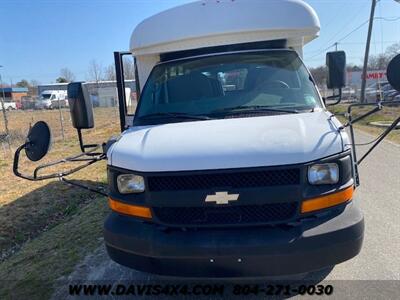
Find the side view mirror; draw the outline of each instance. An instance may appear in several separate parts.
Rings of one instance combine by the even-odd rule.
[[[387,71],[387,78],[391,86],[398,91],[400,91],[400,54],[398,55],[392,59],[388,66]]]
[[[340,89],[346,86],[346,55],[344,51],[337,51],[333,52],[328,52],[326,55],[326,62],[328,70],[327,81],[327,85],[328,89]]]
[[[65,178],[67,176],[77,172],[93,164],[106,158],[106,154],[104,151],[98,152],[103,149],[101,144],[84,144],[83,142],[81,130],[95,127],[94,126],[93,111],[92,104],[85,88],[81,82],[76,83],[72,83],[68,85],[68,96],[73,126],[77,129],[81,153],[51,162],[41,164],[34,169],[32,174],[23,173],[19,171],[20,154],[24,150],[28,159],[35,162],[40,160],[48,153],[51,143],[51,134],[49,126],[44,121],[39,121],[30,129],[27,137],[24,143],[16,149],[14,156],[13,167],[13,173],[18,177],[33,181],[45,180],[55,178],[68,183],[103,195],[108,195],[100,190],[76,183]],[[43,175],[43,170],[47,170],[56,166],[65,164],[76,163],[78,166],[64,168],[57,172]]]
[[[87,90],[82,82],[74,82],[69,84],[68,85],[68,100],[70,109],[72,124],[77,130],[84,129],[89,129],[94,127],[93,109],[91,101]]]
[[[51,132],[49,126],[44,121],[40,121],[36,123],[29,131],[26,141],[25,148],[25,152],[28,159],[32,161],[38,161],[42,159],[48,152],[50,148],[51,144]]]

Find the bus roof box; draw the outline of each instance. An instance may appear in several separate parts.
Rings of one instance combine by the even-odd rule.
[[[137,61],[140,83],[143,86],[151,70],[160,60],[160,54],[187,50],[228,45],[277,40],[286,40],[287,47],[294,49],[301,55],[304,45],[318,37],[320,29],[320,23],[317,15],[313,9],[303,1],[297,0],[264,1],[254,0],[203,0],[179,6],[162,12],[144,20],[135,29],[131,37],[130,49]]]

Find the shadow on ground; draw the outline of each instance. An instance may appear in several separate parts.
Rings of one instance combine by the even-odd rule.
[[[80,207],[95,199],[96,195],[90,192],[80,189],[59,181],[53,181],[20,197],[11,202],[0,207],[0,262],[14,253],[23,243],[36,237],[41,233],[50,229],[79,211]],[[81,184],[99,187],[99,183],[88,181],[75,181]],[[100,187],[105,188],[101,184]]]

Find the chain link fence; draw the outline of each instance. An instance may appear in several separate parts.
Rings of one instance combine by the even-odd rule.
[[[75,141],[76,137],[76,131],[72,126],[70,114],[68,108],[64,108],[59,110],[19,110],[7,112],[9,135],[4,131],[4,119],[1,117],[0,126],[0,145],[1,152],[0,159],[10,159],[15,149],[24,142],[27,134],[31,126],[38,121],[44,121],[48,123],[52,132],[52,145],[58,145],[67,144]],[[119,116],[118,107],[108,107],[104,108],[94,108],[95,128],[87,132],[88,139],[96,137],[96,132],[101,129],[108,128],[118,128],[119,120]]]

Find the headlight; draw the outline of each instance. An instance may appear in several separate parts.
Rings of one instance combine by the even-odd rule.
[[[339,168],[337,164],[335,163],[327,163],[325,164],[316,164],[309,167],[308,172],[308,179],[309,183],[315,185],[334,184],[338,183],[339,179]]]
[[[139,193],[144,192],[145,189],[144,178],[141,176],[136,175],[132,174],[122,174],[117,177],[117,184],[119,192],[122,194]]]

